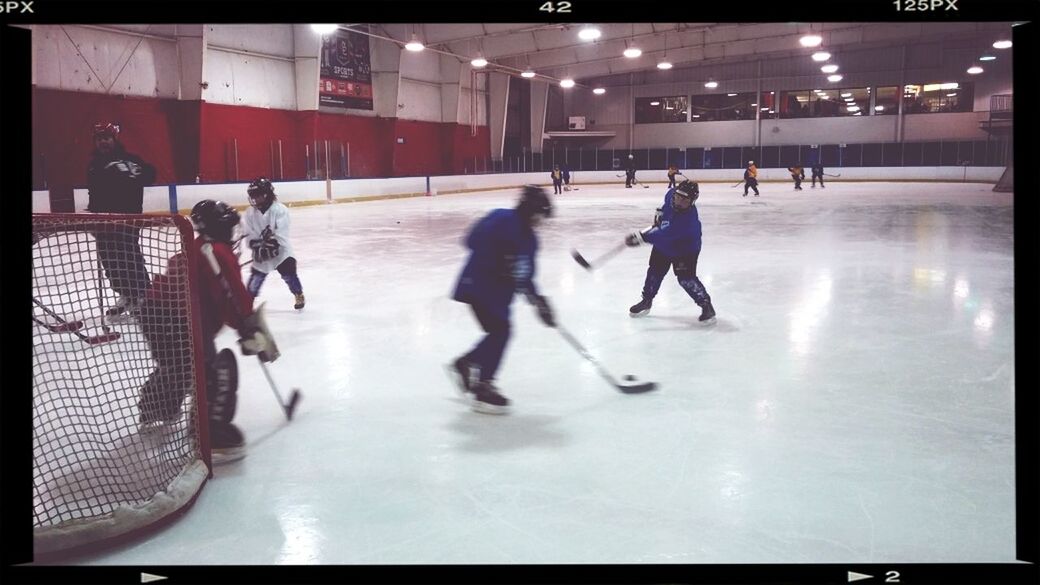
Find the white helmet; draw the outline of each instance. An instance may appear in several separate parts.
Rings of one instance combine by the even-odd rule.
[[[754,164],[754,161],[750,160],[748,161],[748,165],[750,165]]]

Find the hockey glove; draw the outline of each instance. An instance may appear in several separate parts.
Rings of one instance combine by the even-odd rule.
[[[652,223],[653,227],[659,227],[663,217],[663,212],[662,208],[656,208],[653,224]]]
[[[280,352],[270,331],[266,324],[264,316],[264,304],[262,304],[250,316],[246,318],[239,332],[241,336],[239,340],[241,350],[244,356],[257,355],[262,362],[273,362],[280,356]]]
[[[280,243],[275,239],[259,239],[250,241],[250,246],[252,250],[254,262],[262,262],[278,257],[280,250]]]
[[[537,309],[539,317],[546,326],[551,327],[555,327],[556,326],[554,314],[552,309],[550,306],[546,297],[541,295],[531,295],[530,300],[531,302]]]
[[[644,243],[643,234],[639,232],[634,232],[625,237],[625,245],[632,247],[638,246]]]
[[[243,355],[249,356],[261,354],[267,349],[267,338],[262,331],[254,330],[239,340],[240,347]]]

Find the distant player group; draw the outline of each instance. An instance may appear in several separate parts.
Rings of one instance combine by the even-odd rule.
[[[247,186],[249,206],[243,217],[224,201],[202,200],[193,207],[190,216],[199,235],[194,244],[200,283],[207,398],[214,457],[230,460],[243,456],[244,438],[232,421],[237,400],[233,358],[230,350],[216,351],[214,339],[225,324],[237,330],[243,355],[257,355],[263,362],[274,361],[280,354],[263,318],[263,305],[254,310],[253,303],[269,273],[277,271],[294,297],[296,310],[306,305],[289,238],[289,209],[277,200],[272,182],[262,176]],[[469,351],[453,360],[448,369],[475,411],[493,414],[508,413],[509,401],[494,384],[511,332],[510,305],[517,292],[531,302],[545,326],[557,327],[553,308],[535,284],[538,227],[553,214],[553,205],[543,187],[527,185],[514,209],[495,209],[474,224],[463,242],[471,252],[456,284],[452,299],[469,305],[485,336]],[[189,317],[168,296],[169,279],[187,267],[184,253],[170,258],[166,273],[149,282],[136,233],[133,229],[98,238],[99,259],[119,300],[107,316],[137,316],[158,364],[141,391],[139,406],[141,427],[178,420],[188,387],[172,387],[170,372],[190,357],[169,331]],[[713,325],[716,313],[710,296],[696,273],[702,242],[701,224],[695,203],[699,196],[699,186],[672,166],[668,170],[669,187],[650,227],[625,235],[624,246],[652,245],[640,300],[628,309],[631,317],[647,316],[669,269],[680,285],[700,309],[699,324]],[[94,132],[95,152],[88,170],[90,212],[142,213],[143,186],[155,178],[154,168],[124,150],[117,140],[118,125],[97,125]],[[244,285],[234,246],[245,239],[252,253],[249,279]],[[557,166],[550,175],[557,195],[569,189],[569,170]],[[743,176],[745,198],[749,189],[759,196],[756,165],[750,160]],[[627,189],[637,183],[634,156],[629,154],[624,166]],[[789,168],[797,191],[805,174],[800,165]],[[823,188],[823,166],[813,165],[813,188],[818,178]],[[239,225],[243,236],[234,237]]]

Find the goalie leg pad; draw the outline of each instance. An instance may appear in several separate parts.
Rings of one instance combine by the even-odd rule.
[[[233,420],[237,405],[237,396],[238,380],[237,361],[232,349],[223,349],[215,357],[209,370],[207,380],[207,395],[210,420],[225,423],[229,423]]]

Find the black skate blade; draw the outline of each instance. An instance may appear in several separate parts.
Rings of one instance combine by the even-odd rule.
[[[576,250],[572,250],[571,254],[575,261],[581,266],[586,269],[590,269],[590,265],[588,261]]]
[[[287,420],[291,421],[296,407],[301,397],[299,390],[294,388],[292,391],[290,398],[286,407],[286,412]]]
[[[621,392],[627,394],[637,394],[644,393],[656,390],[658,386],[656,382],[633,382],[629,383],[624,382],[616,384],[616,386]]]

